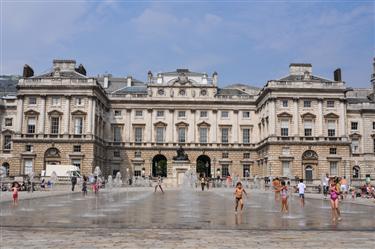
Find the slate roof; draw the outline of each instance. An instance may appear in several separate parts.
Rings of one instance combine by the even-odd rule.
[[[127,78],[123,77],[111,77],[110,75],[109,80],[109,84],[107,89],[106,87],[105,91],[108,93],[112,93],[121,89],[128,88],[127,85]],[[132,87],[136,87],[141,86],[145,87],[146,85],[142,81],[132,78]],[[104,77],[102,76],[98,76],[97,79],[99,83],[103,88],[104,85]]]
[[[303,75],[289,75],[285,77],[284,77],[278,80],[281,81],[301,81],[318,82],[334,82],[334,81],[320,77],[312,75],[311,76],[309,79],[305,80]]]
[[[59,73],[61,78],[65,78],[80,79],[87,79],[88,77],[79,73],[75,71],[60,71],[60,73]],[[37,75],[30,78],[53,78],[54,76],[54,72],[53,70],[49,72],[41,75]]]
[[[0,76],[0,96],[12,95],[16,94],[17,89],[16,88],[18,81],[20,78],[20,76]]]

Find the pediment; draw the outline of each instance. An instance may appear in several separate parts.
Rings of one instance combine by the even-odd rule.
[[[210,124],[204,121],[203,121],[199,123],[198,122],[197,126],[212,126]]]
[[[189,124],[185,122],[182,121],[175,124],[177,126],[189,126]]]
[[[24,114],[30,116],[34,116],[39,115],[39,112],[38,112],[34,110],[31,109],[26,111],[25,110]]]
[[[167,123],[160,121],[159,121],[155,123],[154,122],[154,126],[167,126]]]
[[[312,113],[308,112],[307,112],[303,114],[301,114],[301,116],[303,119],[310,118],[315,119],[316,117],[316,115]]]
[[[1,131],[1,133],[6,134],[12,134],[15,132],[13,130],[7,129],[3,129],[5,130]]]
[[[56,110],[53,110],[49,112],[48,111],[48,115],[58,115],[59,116],[64,114],[60,111]]]
[[[71,115],[86,115],[87,113],[81,110],[76,110],[72,112],[71,111]]]
[[[356,132],[352,133],[349,135],[349,137],[354,138],[358,138],[362,137],[362,135]]]
[[[289,113],[287,112],[284,112],[277,114],[277,117],[286,117],[290,118],[293,116]]]
[[[339,118],[339,115],[336,114],[331,112],[332,113],[329,113],[323,116],[326,118]]]

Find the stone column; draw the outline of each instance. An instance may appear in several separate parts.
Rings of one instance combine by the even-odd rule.
[[[197,139],[197,121],[196,123],[197,116],[199,112],[196,112],[194,109],[194,113],[192,109],[192,112],[192,113],[194,117],[193,122],[192,128],[193,130],[193,141],[191,142],[196,143],[200,142]]]
[[[269,110],[269,135],[271,136],[275,136],[276,134],[276,100],[274,99],[272,99],[270,103]],[[262,139],[261,136],[260,139]],[[261,135],[261,132],[260,133]]]
[[[322,137],[324,136],[323,128],[324,126],[324,119],[323,108],[322,103],[323,105],[323,99],[318,99],[318,112],[316,117],[317,125],[317,136]]]
[[[239,137],[241,130],[238,124],[238,118],[239,112],[238,110],[234,110],[233,112],[233,116],[234,116],[232,120],[233,120],[232,122],[234,121],[232,128],[232,131],[233,137],[231,142],[234,143],[238,143],[239,141]]]
[[[175,139],[176,128],[175,125],[175,114],[173,109],[171,109],[170,108],[169,113],[171,116],[171,130],[172,128],[170,135],[171,133],[171,143],[175,143],[176,142]]]
[[[145,132],[146,133],[148,133],[148,135],[147,139],[149,140],[144,142],[154,142],[153,131],[154,127],[153,124],[153,110],[151,109],[147,109],[147,113],[148,117],[146,117]],[[145,138],[147,135],[147,134],[145,134]]]
[[[45,128],[45,122],[46,106],[46,95],[41,95],[41,111],[39,119],[38,129],[38,133],[40,134],[44,134]]]
[[[64,134],[69,134],[70,132],[69,126],[70,122],[70,100],[71,96],[65,96],[65,108],[63,116],[64,124]]]
[[[126,109],[125,118],[125,123],[124,127],[125,131],[125,142],[130,142],[131,140],[131,133],[132,129],[131,122],[131,109]]]
[[[87,134],[91,134],[92,130],[92,122],[93,118],[92,117],[93,115],[92,110],[93,102],[91,97],[89,97],[88,100],[88,109],[87,126]]]
[[[212,139],[212,143],[217,143],[219,141],[218,138],[218,112],[217,110],[213,110],[212,113],[214,115],[214,119],[215,121],[212,125],[213,132]]]
[[[346,114],[345,116],[346,112],[345,107],[346,109],[346,107],[343,100],[341,101],[340,102],[340,109],[339,126],[339,135],[340,137],[344,137],[346,133]]]
[[[23,100],[24,96],[20,95],[22,96],[18,96],[17,105],[17,120],[16,133],[18,134],[22,134],[22,130],[23,118],[24,117],[23,112],[24,114],[23,105]]]
[[[299,136],[299,112],[298,103],[298,99],[293,99],[294,110],[293,117],[293,121],[294,125],[293,134],[295,136]]]
[[[95,134],[96,118],[96,101],[94,97],[92,100],[92,120],[91,122],[92,126],[91,131],[94,136]]]

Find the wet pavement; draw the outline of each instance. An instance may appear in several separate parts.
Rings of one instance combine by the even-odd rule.
[[[0,203],[0,222],[1,226],[0,237],[0,248],[21,248],[25,245],[31,248],[37,248],[41,245],[51,248],[84,248],[86,241],[98,243],[93,248],[229,248],[253,245],[255,247],[273,246],[277,245],[281,248],[290,248],[293,241],[302,246],[293,248],[322,248],[326,245],[331,248],[339,248],[342,242],[354,245],[359,242],[363,245],[372,244],[374,240],[375,222],[375,207],[346,203],[341,203],[342,222],[331,222],[329,201],[325,200],[306,199],[305,207],[301,209],[298,197],[290,197],[288,214],[280,214],[280,203],[275,201],[272,193],[249,192],[249,197],[245,199],[245,206],[242,213],[235,214],[232,190],[226,189],[210,191],[184,190],[167,190],[164,195],[160,192],[154,193],[152,188],[137,191],[123,191],[102,192],[97,196],[93,194],[84,197],[80,194],[69,194],[62,196],[21,200],[18,207],[12,208],[10,203]],[[338,244],[334,247],[327,242],[337,237]],[[231,239],[232,246],[225,246],[226,238]],[[27,241],[18,244],[18,236]],[[255,241],[263,241],[263,246]],[[324,242],[318,239],[325,238]]]

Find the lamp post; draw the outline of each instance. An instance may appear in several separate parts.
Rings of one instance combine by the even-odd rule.
[[[214,158],[213,161],[214,174],[214,178],[216,178],[215,171],[216,158]]]

